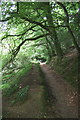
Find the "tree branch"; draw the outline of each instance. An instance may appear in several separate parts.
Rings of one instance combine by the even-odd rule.
[[[18,16],[22,19],[24,19],[24,20],[34,24],[38,25],[44,29],[48,31],[49,31],[49,28],[44,25],[41,23],[33,20],[26,17]]]
[[[0,22],[5,22],[11,19],[12,19],[12,17],[8,17],[3,20],[0,20]]]
[[[61,2],[57,2],[57,4],[61,6],[63,9],[66,15],[67,24],[69,24],[69,16],[66,8]]]
[[[14,50],[13,49],[12,57],[10,59],[2,68],[3,70],[6,66],[7,65],[11,63],[9,62],[12,62],[17,55],[21,47],[25,42],[30,40],[31,41],[36,40],[40,38],[47,36],[45,35],[49,35],[49,34],[48,32],[47,34],[45,34],[38,36],[34,38],[30,38],[26,39],[23,41],[22,40],[22,44],[21,42],[18,47]]]
[[[29,28],[29,29],[21,34],[15,35],[7,35],[0,40],[2,41],[3,39],[7,39],[5,38],[10,37],[21,36],[25,34],[27,33],[25,32],[29,32],[28,31],[33,29],[36,25],[33,26]]]
[[[38,36],[34,38],[30,38],[26,39],[23,41],[22,42],[18,47],[20,48],[26,41],[33,41],[46,36],[51,34],[48,33],[46,34],[45,34]]]

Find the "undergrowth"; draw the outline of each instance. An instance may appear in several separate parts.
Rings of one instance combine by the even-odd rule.
[[[14,104],[18,102],[23,102],[27,96],[29,88],[29,85],[27,85],[27,86],[19,90],[16,95],[13,101],[10,102],[13,104]]]
[[[64,79],[65,80],[70,83],[72,87],[74,87],[77,91],[78,87],[78,57],[76,56],[74,57],[64,57],[60,63],[59,64],[55,58],[54,57],[50,63],[50,66],[53,67],[51,68],[55,70],[60,74],[61,74]]]
[[[32,66],[31,62],[30,64],[25,64],[25,67],[19,70],[15,73],[12,73],[8,75],[3,76],[2,79],[3,79],[2,84],[0,87],[3,91],[3,95],[8,96],[9,96],[18,90],[19,90],[19,86],[21,82],[22,78],[25,74],[29,72]]]

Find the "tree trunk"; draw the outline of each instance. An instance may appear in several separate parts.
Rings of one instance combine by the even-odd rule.
[[[78,52],[79,54],[80,52],[80,48],[78,44],[72,31],[70,27],[71,26],[68,26],[68,30],[70,33],[72,37],[73,42]]]
[[[59,58],[62,58],[63,54],[63,52],[61,48],[61,46],[58,40],[57,33],[55,29],[55,27],[53,23],[53,19],[51,13],[51,8],[49,3],[47,1],[45,4],[45,10],[46,16],[48,23],[49,26],[49,30],[51,37],[54,42],[55,49],[56,53]]]
[[[51,56],[53,57],[55,54],[55,52],[50,40],[47,38],[47,35],[46,38],[47,43],[48,43],[51,49],[50,52],[51,50]]]
[[[57,2],[57,4],[61,6],[63,9],[65,13],[66,17],[66,23],[68,30],[70,33],[72,37],[73,44],[74,44],[79,54],[80,54],[80,48],[73,33],[70,27],[69,20],[69,16],[68,12],[66,8],[61,2]]]

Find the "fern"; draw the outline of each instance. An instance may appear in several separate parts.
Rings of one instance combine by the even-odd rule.
[[[18,91],[16,96],[14,100],[11,102],[14,104],[19,101],[21,101],[25,100],[26,97],[28,93],[29,87],[29,85],[27,85],[27,86],[23,88]]]

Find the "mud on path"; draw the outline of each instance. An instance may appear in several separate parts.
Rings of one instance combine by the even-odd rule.
[[[59,75],[53,70],[51,70],[51,69],[48,65],[44,64],[42,65],[41,66],[42,71],[45,75],[46,81],[48,85],[51,89],[52,91],[52,93],[55,97],[56,98],[55,107],[59,112],[62,118],[78,118],[78,95],[76,91],[72,88],[71,87],[66,81],[62,79],[60,75]]]

